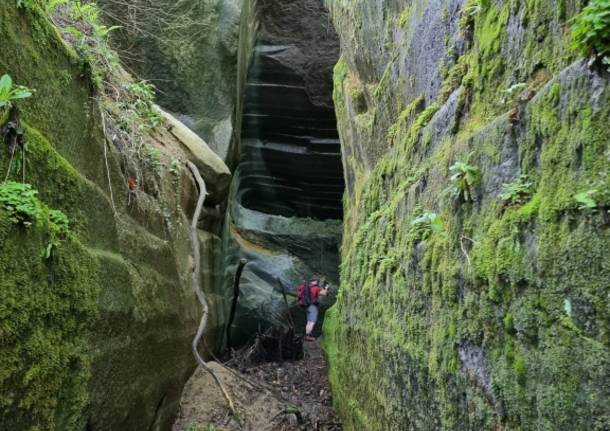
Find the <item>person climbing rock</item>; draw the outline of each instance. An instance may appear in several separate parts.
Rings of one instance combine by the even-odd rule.
[[[319,304],[318,300],[320,296],[327,296],[330,288],[329,284],[324,280],[321,288],[318,279],[313,279],[312,281],[301,284],[297,290],[297,301],[300,306],[306,309],[307,319],[304,341],[315,341],[315,337],[311,336],[318,318],[319,312]]]

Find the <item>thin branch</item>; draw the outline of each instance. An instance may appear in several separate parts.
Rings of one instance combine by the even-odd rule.
[[[209,311],[209,307],[201,286],[200,264],[200,245],[197,228],[198,223],[203,207],[207,193],[206,185],[197,167],[191,162],[187,161],[186,163],[198,185],[199,189],[199,196],[191,226],[191,238],[192,242],[194,263],[193,276],[193,282],[198,299],[203,308],[203,313],[197,333],[192,343],[192,350],[196,360],[201,367],[211,375],[221,390],[229,406],[231,412],[237,419],[237,414],[233,400],[216,374],[206,363],[198,351],[198,346],[204,334],[207,323]]]
[[[109,166],[107,152],[107,148],[110,143],[110,139],[107,134],[105,118],[104,114],[102,112],[101,118],[104,137],[104,151],[105,165],[106,169],[109,188],[110,197],[113,210],[115,215],[117,214],[117,210],[115,205],[112,186]]]
[[[241,259],[236,270],[234,281],[234,291],[231,308],[230,310],[230,314],[226,328],[227,346],[230,350],[231,346],[231,327],[233,323],[235,317],[237,304],[240,292],[240,279],[244,269],[248,262],[246,259]]]

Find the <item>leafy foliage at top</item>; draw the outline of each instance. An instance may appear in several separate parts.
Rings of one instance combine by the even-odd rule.
[[[574,18],[573,23],[572,34],[574,42],[574,47],[584,55],[592,58],[592,61],[599,61],[610,69],[610,0],[593,0]]]
[[[7,73],[0,78],[0,108],[10,108],[16,100],[25,99],[31,97],[34,91],[22,85],[14,85],[11,77]]]

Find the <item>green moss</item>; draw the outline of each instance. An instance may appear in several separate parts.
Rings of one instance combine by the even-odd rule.
[[[564,1],[558,9],[538,0],[527,4],[511,1],[502,3],[484,2],[469,18],[470,48],[447,73],[438,97],[425,107],[420,97],[405,108],[401,97],[388,98],[389,85],[380,88],[369,109],[376,111],[377,119],[365,134],[343,110],[337,109],[347,165],[358,173],[345,201],[345,238],[342,250],[341,291],[336,308],[325,326],[333,392],[346,429],[392,430],[397,424],[410,429],[603,429],[609,427],[608,398],[599,382],[608,380],[610,349],[607,296],[603,280],[609,278],[606,249],[610,248],[607,215],[579,210],[573,196],[581,190],[601,190],[609,188],[607,136],[602,132],[610,117],[610,87],[603,84],[593,91],[589,73],[577,66],[559,76],[574,58],[565,32],[556,30],[579,10],[578,2]],[[449,166],[470,154],[470,163],[480,168],[481,178],[472,202],[462,205],[443,204],[443,192],[450,184]],[[354,45],[347,43],[350,62],[341,64],[342,85],[352,77],[383,73],[380,66],[372,73],[366,50],[348,48],[369,39],[355,31]],[[443,221],[446,233],[417,243],[410,222],[416,215],[418,206],[435,212]],[[497,182],[509,182],[525,173],[534,186],[520,205],[505,206]],[[521,123],[514,126],[506,118],[505,90],[517,83],[526,83]],[[469,371],[462,355],[475,347],[480,349],[488,365],[481,371],[489,381],[489,387]],[[438,112],[456,88],[459,92],[457,120],[446,126],[447,109]],[[334,10],[341,32],[347,13],[366,18],[365,5],[356,1],[349,12]],[[335,101],[340,107],[350,95],[335,86]],[[413,18],[426,9],[424,3],[413,4]],[[513,43],[516,31],[523,40],[520,50]],[[374,145],[385,151],[360,155]],[[383,54],[389,62],[401,46]],[[566,315],[565,304],[570,299],[571,315]],[[399,10],[390,13],[398,23]],[[587,357],[587,364],[572,360]]]
[[[527,378],[527,369],[524,357],[516,356],[514,359],[513,367],[516,377],[518,384],[522,386],[525,386]]]
[[[88,402],[88,380],[90,376],[89,341],[90,326],[97,316],[98,279],[95,261],[73,233],[55,246],[52,256],[45,258],[45,250],[55,229],[48,217],[39,217],[32,227],[25,228],[13,223],[10,216],[4,209],[0,209],[0,265],[3,275],[0,285],[2,300],[0,311],[0,385],[3,389],[0,401],[0,420],[7,429],[75,429],[83,427],[83,412]],[[40,202],[41,213],[48,214],[50,210]]]
[[[411,17],[412,9],[408,5],[402,12],[399,17],[398,24],[399,28],[405,28],[409,21]]]

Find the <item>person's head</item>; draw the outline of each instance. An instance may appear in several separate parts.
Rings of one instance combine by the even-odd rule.
[[[318,287],[319,285],[319,283],[318,279],[314,279],[310,282],[310,286],[314,287]]]

